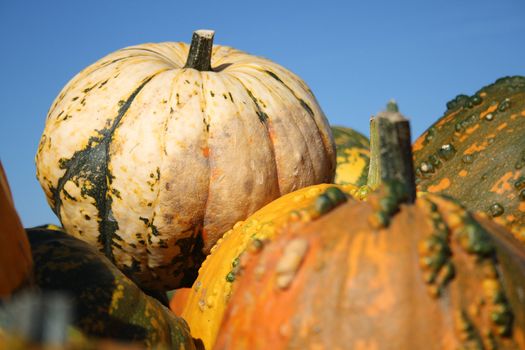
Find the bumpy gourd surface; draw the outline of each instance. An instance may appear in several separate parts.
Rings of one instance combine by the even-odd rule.
[[[220,239],[200,268],[198,277],[193,286],[181,316],[189,323],[193,337],[201,339],[207,349],[211,349],[215,340],[224,312],[229,300],[232,289],[236,282],[236,274],[240,268],[240,256],[247,250],[259,250],[266,241],[274,238],[286,224],[296,220],[307,220],[319,215],[319,209],[323,211],[330,206],[330,200],[316,202],[317,198],[325,191],[332,187],[336,187],[348,193],[357,190],[352,186],[341,186],[323,184],[305,188],[286,195],[265,206],[252,215],[245,221],[238,223]]]
[[[525,286],[525,254],[514,251],[497,236],[510,234],[493,223],[479,221],[456,202],[434,195],[421,195],[414,205],[402,205],[398,211],[391,211],[395,198],[371,194],[364,203],[350,200],[313,221],[295,223],[261,249],[242,255],[240,275],[227,307],[214,349],[268,349],[268,343],[274,349],[480,349],[521,349],[525,347],[525,300],[522,293]],[[389,220],[382,220],[386,214]]]
[[[73,324],[88,336],[138,342],[147,347],[165,347],[171,349],[195,349],[188,326],[184,320],[175,316],[156,300],[146,295],[131,281],[125,276],[106,258],[89,245],[84,242],[55,229],[41,228],[27,229],[35,263],[35,283],[43,290],[59,290],[69,295],[73,299],[75,320]]]
[[[94,245],[120,268],[146,288],[172,289],[190,283],[200,262],[199,251],[208,252],[219,237],[233,225],[280,195],[313,184],[332,181],[335,170],[335,149],[327,121],[310,90],[302,80],[282,67],[266,59],[255,57],[229,47],[215,46],[211,58],[212,72],[183,68],[188,52],[188,44],[168,43],[137,45],[116,51],[83,70],[66,85],[51,107],[36,157],[37,175],[51,206],[60,219],[67,232]]]
[[[337,163],[336,174],[334,182],[343,185],[350,184],[358,186],[365,185],[367,180],[370,158],[370,142],[364,135],[352,129],[339,126],[331,126],[332,131],[336,145],[337,155]]]
[[[453,196],[470,209],[484,212],[508,226],[518,238],[525,241],[525,77],[515,76],[500,79],[494,83],[481,89],[472,96],[460,95],[448,103],[446,114],[420,136],[413,145],[418,189],[424,191],[445,193]]]

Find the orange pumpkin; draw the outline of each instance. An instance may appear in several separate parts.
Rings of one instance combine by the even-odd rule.
[[[405,205],[391,219],[390,226],[378,228],[366,219],[378,214],[377,205],[386,198],[374,193],[366,202],[351,201],[311,223],[299,223],[258,252],[247,254],[242,264],[242,273],[228,305],[216,344],[216,349],[266,349],[269,343],[273,349],[302,349],[314,345],[321,349],[349,348],[394,349],[484,349],[496,343],[499,350],[525,348],[525,301],[520,291],[525,290],[525,255],[510,251],[506,244],[508,233],[501,228],[477,220],[462,207],[450,200],[434,195],[420,197],[414,205]]]
[[[0,298],[8,296],[14,291],[19,288],[30,279],[32,264],[31,253],[28,240],[20,220],[16,212],[10,190],[4,170],[0,161]]]

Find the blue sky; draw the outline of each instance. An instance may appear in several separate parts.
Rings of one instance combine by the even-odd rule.
[[[16,205],[25,226],[57,222],[35,177],[34,157],[43,128],[46,114],[53,100],[67,82],[81,69],[107,54],[122,47],[146,42],[189,41],[193,30],[203,28],[216,30],[215,43],[232,46],[253,54],[267,57],[298,74],[310,86],[331,123],[349,126],[367,135],[369,117],[381,110],[390,98],[396,98],[403,113],[411,119],[413,136],[419,135],[444,112],[446,102],[460,93],[471,94],[500,77],[508,75],[525,75],[525,0],[476,1],[454,0],[390,1],[386,0],[352,1],[198,1],[167,1],[100,0],[80,1],[34,1],[0,0],[0,40],[2,47],[0,58],[0,101],[2,108],[0,123],[0,156],[13,191]]]

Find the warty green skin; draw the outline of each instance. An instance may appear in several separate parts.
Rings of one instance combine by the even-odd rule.
[[[521,180],[525,177],[525,77],[516,76],[502,78],[480,90],[471,96],[459,95],[447,104],[447,112],[418,138],[414,144],[414,164],[416,171],[418,190],[450,195],[458,200],[470,210],[481,211],[506,223],[515,233],[525,226],[525,186]]]

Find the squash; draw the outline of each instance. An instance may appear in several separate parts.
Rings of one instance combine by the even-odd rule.
[[[122,49],[108,55],[82,71],[67,84],[51,106],[36,156],[37,176],[52,208],[67,232],[95,246],[124,272],[146,289],[170,290],[192,284],[201,261],[218,239],[236,223],[279,196],[309,185],[332,181],[335,173],[335,147],[327,120],[309,88],[299,77],[273,62],[224,46],[212,46],[213,31],[195,31],[191,46],[184,43],[143,44]]]
[[[336,173],[334,183],[343,185],[350,184],[358,186],[365,185],[367,181],[369,166],[370,143],[367,137],[356,131],[350,128],[339,126],[331,126],[336,146],[337,159]]]
[[[525,256],[507,231],[491,222],[477,218],[452,199],[437,195],[420,193],[417,199],[413,197],[415,186],[412,175],[412,183],[400,181],[397,176],[412,170],[412,156],[410,152],[410,136],[403,124],[408,125],[392,113],[377,118],[379,152],[375,152],[375,136],[371,137],[372,147],[371,165],[377,160],[379,183],[376,192],[369,194],[365,201],[349,200],[311,222],[298,222],[260,249],[243,255],[239,277],[227,307],[214,349],[266,349],[270,343],[272,349],[513,349],[525,349],[525,300],[522,292],[525,287]]]
[[[125,276],[103,255],[90,245],[55,228],[38,227],[26,229],[33,253],[35,282],[42,291],[61,291],[67,293],[73,299],[75,306],[74,326],[90,337],[103,338],[110,338],[121,341],[136,342],[147,347],[161,347],[181,349],[196,349],[186,322],[172,313],[155,299],[146,295],[130,280]]]
[[[318,210],[325,211],[330,210],[334,202],[346,199],[345,194],[354,193],[358,189],[352,185],[344,186],[325,184],[320,184],[295,191],[277,199],[256,212],[244,221],[239,222],[218,241],[211,253],[202,264],[197,278],[188,294],[174,295],[172,299],[173,311],[180,309],[180,304],[184,305],[181,316],[187,321],[191,329],[193,338],[201,339],[206,349],[211,349],[217,336],[221,321],[225,310],[228,304],[231,292],[237,282],[237,276],[240,258],[246,251],[259,249],[266,241],[274,239],[284,227],[294,220],[310,220],[318,214]]]
[[[266,349],[269,343],[273,349],[361,349],[525,349],[525,301],[520,293],[525,287],[525,255],[518,251],[511,252],[497,237],[504,242],[509,233],[489,222],[477,219],[455,202],[433,194],[418,198],[415,205],[402,206],[399,212],[391,217],[389,226],[377,228],[366,219],[378,214],[377,203],[389,198],[372,193],[366,202],[349,201],[311,223],[301,223],[282,234],[259,251],[243,256],[241,272],[225,312],[214,349]]]
[[[1,161],[0,163],[0,298],[5,298],[11,295],[15,291],[30,283],[31,279],[32,264],[31,253],[29,243],[21,222],[16,211],[6,176]]]
[[[484,87],[471,96],[459,95],[447,104],[447,110],[443,116],[419,137],[413,144],[418,190],[450,195],[456,198],[469,209],[484,212],[500,223],[506,225],[516,236],[525,242],[525,77],[521,76],[500,78],[494,83]]]

